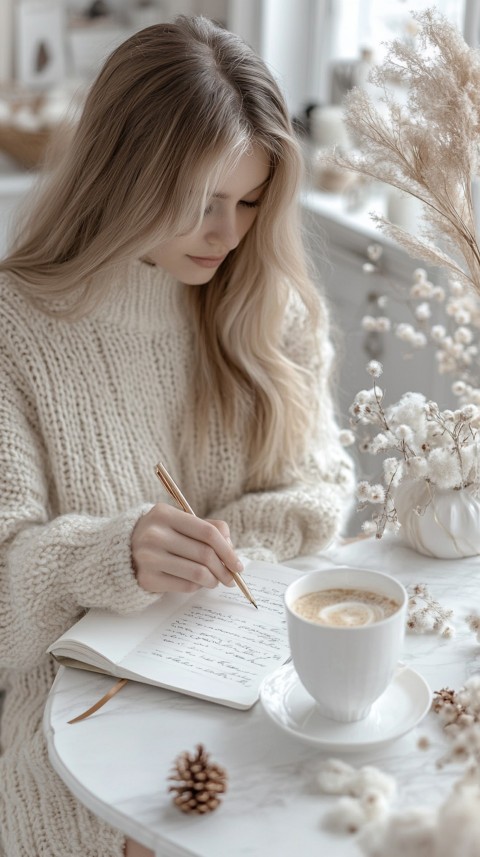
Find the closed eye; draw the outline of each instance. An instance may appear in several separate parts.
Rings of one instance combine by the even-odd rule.
[[[258,208],[262,200],[260,199],[254,201],[240,200],[238,204],[243,207],[250,209]],[[204,209],[204,216],[207,216],[212,213],[213,209],[213,204],[211,203]]]

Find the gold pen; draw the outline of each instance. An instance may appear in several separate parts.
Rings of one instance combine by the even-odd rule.
[[[157,476],[162,483],[169,494],[184,511],[195,516],[195,513],[162,463],[158,463],[155,468],[155,472]],[[258,609],[257,605],[244,581],[239,573],[230,569],[225,566],[232,576],[236,584],[250,602]]]

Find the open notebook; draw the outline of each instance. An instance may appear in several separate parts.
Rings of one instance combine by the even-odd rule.
[[[251,560],[245,567],[244,578],[259,608],[252,606],[236,586],[232,589],[220,585],[214,590],[202,590],[190,595],[168,594],[142,612],[127,616],[119,616],[103,610],[92,609],[71,628],[49,647],[48,651],[62,664],[101,672],[120,678],[125,678],[151,684],[240,709],[250,708],[258,698],[261,681],[268,673],[287,660],[289,651],[283,595],[288,584],[300,575],[300,571],[284,566]]]

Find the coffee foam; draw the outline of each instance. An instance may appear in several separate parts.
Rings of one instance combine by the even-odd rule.
[[[399,609],[399,603],[385,595],[367,590],[345,589],[327,589],[309,593],[297,599],[291,607],[301,617],[322,625],[337,627],[359,627],[372,624],[386,618]]]

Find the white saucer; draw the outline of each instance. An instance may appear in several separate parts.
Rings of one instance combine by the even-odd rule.
[[[431,690],[422,676],[411,668],[400,665],[390,686],[374,704],[368,716],[363,720],[350,723],[336,722],[321,715],[314,700],[302,686],[292,663],[287,663],[265,678],[260,689],[260,699],[267,714],[281,728],[307,742],[329,751],[336,750],[346,752],[369,750],[398,739],[416,726],[430,709],[432,697]]]

